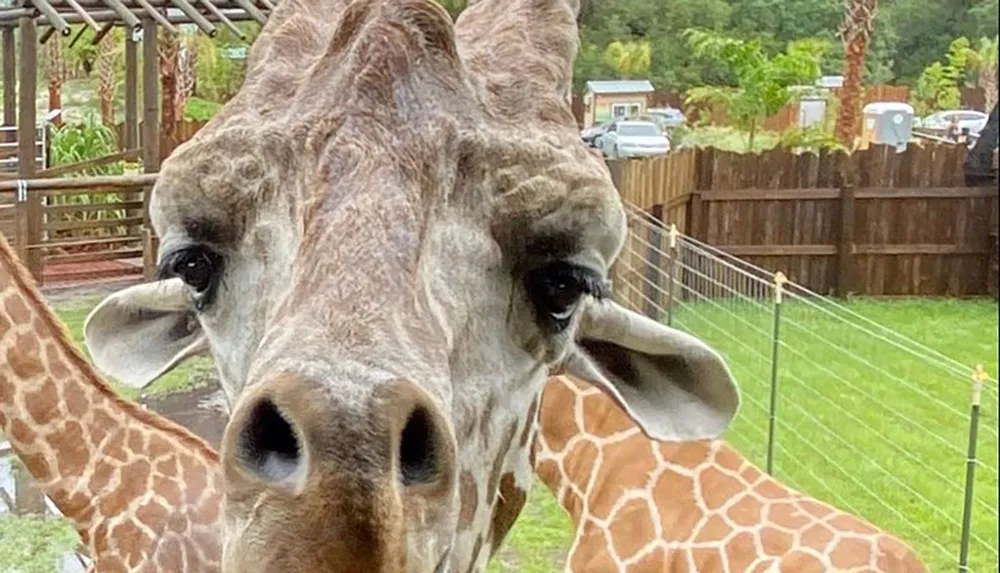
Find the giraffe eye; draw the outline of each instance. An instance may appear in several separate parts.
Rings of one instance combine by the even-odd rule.
[[[160,278],[178,277],[195,291],[196,307],[201,311],[213,295],[220,278],[223,265],[223,259],[221,255],[209,249],[202,247],[189,247],[170,254],[162,262],[160,268]]]
[[[564,330],[569,324],[583,296],[592,295],[602,299],[607,293],[607,288],[601,276],[591,269],[562,261],[556,261],[529,272],[525,278],[525,286],[539,322],[553,334]]]

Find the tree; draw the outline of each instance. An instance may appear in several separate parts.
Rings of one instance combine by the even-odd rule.
[[[65,68],[62,47],[62,38],[61,34],[54,34],[48,41],[46,45],[48,80],[48,107],[50,111],[62,109],[61,93],[65,75]],[[52,120],[55,125],[62,125],[62,114]]]
[[[158,44],[160,71],[161,104],[160,108],[161,114],[160,124],[161,132],[166,136],[168,149],[163,151],[168,154],[176,144],[176,136],[178,117],[178,56],[179,42],[176,34],[168,32],[163,35]]]
[[[862,83],[865,61],[865,54],[874,24],[876,0],[844,0],[845,17],[841,32],[845,52],[844,73],[844,83],[840,93],[839,113],[835,131],[836,139],[849,149],[853,144],[859,121],[863,87]]]
[[[107,126],[111,127],[115,125],[115,97],[117,89],[118,77],[117,71],[119,51],[115,41],[117,37],[113,34],[107,34],[98,45],[97,54],[97,65],[99,77],[98,92],[100,103],[100,113],[102,122]]]
[[[791,100],[790,86],[814,83],[819,76],[822,57],[830,47],[828,43],[813,39],[790,42],[783,53],[768,58],[759,41],[748,41],[725,37],[712,32],[690,29],[683,33],[694,55],[721,63],[735,79],[736,86],[704,86],[688,90],[686,104],[691,105],[706,104],[724,106],[736,126],[748,134],[747,149],[752,152],[759,124],[777,112]]]
[[[918,114],[922,115],[934,110],[959,108],[961,101],[961,86],[965,84],[967,75],[978,59],[978,53],[971,49],[969,39],[961,37],[952,41],[943,62],[935,62],[925,68],[918,81],[912,97],[913,104]]]
[[[972,84],[984,90],[985,97],[985,109],[992,109],[998,101],[998,50],[1000,50],[1000,43],[995,35],[992,39],[987,37],[981,38],[977,49],[969,51],[968,65],[969,79],[974,80]]]
[[[642,78],[648,73],[651,63],[649,42],[629,42],[625,43],[617,41],[608,45],[604,53],[604,58],[607,65],[615,71],[617,77],[623,79]]]

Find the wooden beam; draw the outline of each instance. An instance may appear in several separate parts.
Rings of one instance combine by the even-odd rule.
[[[137,0],[148,16],[152,17],[155,20],[172,34],[176,34],[177,30],[161,13],[146,0]]]
[[[96,45],[100,43],[107,34],[112,30],[114,26],[114,22],[107,22],[95,35],[92,41],[92,45]]]
[[[211,37],[215,37],[218,33],[216,27],[206,19],[186,0],[173,0],[174,5],[187,15],[202,31]]]
[[[90,17],[98,23],[124,24],[118,14],[109,10],[89,11]],[[222,14],[232,22],[254,20],[251,16],[242,10],[236,9],[221,9]],[[188,16],[183,14],[171,14],[164,17],[173,25],[194,23]],[[67,22],[72,25],[84,23],[83,19],[77,14],[66,14],[64,17]],[[208,22],[218,22],[222,21],[216,15],[208,13],[200,15]],[[137,18],[145,17],[146,13],[139,9],[128,9]],[[48,26],[47,22],[42,16],[36,19],[38,26]]]
[[[37,177],[44,178],[60,177],[69,174],[74,173],[120,161],[129,161],[137,159],[141,154],[141,150],[137,149],[130,149],[128,150],[105,156],[46,169],[36,174]]]
[[[24,180],[31,179],[36,171],[36,119],[37,73],[37,32],[35,20],[30,17],[20,18],[21,41],[19,105],[18,130],[18,177]],[[20,201],[18,208],[25,227],[24,244],[17,245],[23,261],[38,283],[42,285],[43,263],[40,251],[28,252],[27,246],[41,242],[43,231],[43,213],[40,195],[28,192],[24,201]]]
[[[854,264],[856,216],[855,201],[855,190],[850,187],[845,187],[840,190],[839,212],[840,224],[837,251],[838,258],[837,265],[837,294],[841,297],[846,297],[854,290]]]
[[[87,26],[81,26],[77,33],[71,40],[68,46],[69,48],[73,48],[79,41],[87,30]],[[95,30],[100,32],[100,26]]]
[[[986,256],[990,254],[990,250],[986,247],[976,245],[958,244],[914,244],[856,244],[855,253],[859,255],[975,255]]]
[[[802,245],[786,244],[776,244],[772,245],[713,245],[713,248],[723,251],[734,256],[831,256],[837,254],[837,247],[833,245],[811,244]]]
[[[143,160],[144,170],[147,174],[159,172],[159,115],[158,111],[159,89],[159,56],[157,30],[156,22],[149,17],[142,20],[143,32],[143,121],[142,125],[143,135]],[[143,215],[148,225],[148,211],[149,189],[146,190],[143,201]]]
[[[47,0],[32,0],[32,3],[48,21],[52,27],[60,32],[64,36],[70,35],[71,31],[68,23],[63,18],[52,6]]]
[[[5,27],[2,31],[2,49],[3,71],[4,101],[3,126],[12,126],[16,124],[17,114],[16,92],[17,94],[16,73],[15,38],[15,29],[11,27]]]
[[[134,40],[131,34],[127,34],[125,45],[125,118],[123,139],[122,144],[125,149],[134,149],[139,146],[138,141],[138,44]]]
[[[96,32],[100,31],[100,27],[97,23],[81,5],[75,0],[65,0],[68,5],[79,15],[82,20]]]
[[[999,194],[996,187],[941,187],[937,188],[860,188],[856,190],[855,195],[858,199],[893,199],[922,198],[926,199],[939,198],[995,197]]]
[[[236,3],[261,24],[266,24],[268,18],[248,0],[235,0]]]
[[[200,0],[200,2],[210,13],[216,17],[234,33],[238,38],[245,40],[246,38],[245,34],[229,19],[225,15],[211,0]]]
[[[36,179],[27,181],[29,190],[50,191],[56,190],[96,188],[109,189],[125,189],[152,185],[157,179],[157,173],[146,174],[111,176],[90,176],[66,178]],[[0,181],[0,192],[17,190],[17,181]],[[67,210],[87,210],[79,205],[68,205]],[[111,206],[99,207],[102,208],[113,209],[125,207]]]
[[[727,201],[756,201],[773,200],[777,201],[796,200],[838,199],[841,194],[838,188],[799,188],[797,189],[751,189],[716,191],[705,191],[701,193],[701,199],[706,202]]]
[[[119,0],[103,0],[105,4],[114,10],[125,24],[129,27],[134,29],[140,26],[140,20]]]
[[[49,27],[42,33],[39,39],[39,45],[45,45],[51,37],[58,30],[54,27]]]

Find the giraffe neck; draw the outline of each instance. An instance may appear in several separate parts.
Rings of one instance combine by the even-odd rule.
[[[646,437],[613,401],[591,386],[561,376],[549,380],[541,400],[535,449],[536,471],[572,518],[577,532],[568,556],[567,571],[695,570],[699,571],[800,570],[846,570],[857,568],[874,571],[921,572],[926,570],[910,547],[869,523],[792,489],[764,473],[725,441],[657,442]]]
[[[0,235],[0,430],[30,473],[65,516],[72,520],[85,543],[97,537],[108,538],[109,518],[124,518],[136,513],[143,525],[135,525],[140,537],[154,541],[169,519],[182,515],[187,518],[197,503],[208,504],[204,520],[214,522],[221,499],[216,492],[217,455],[205,442],[179,426],[121,398],[96,373],[71,340],[4,239]],[[157,504],[167,511],[142,516],[145,509]],[[184,492],[185,480],[194,491]]]

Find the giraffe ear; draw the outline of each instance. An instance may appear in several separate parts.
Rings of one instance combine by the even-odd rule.
[[[592,382],[616,401],[650,438],[665,441],[685,441],[717,438],[725,431],[737,412],[740,400],[737,385],[721,356],[699,339],[630,311],[611,301],[591,301],[584,308],[577,344],[565,363],[567,373]]]
[[[102,372],[133,388],[143,388],[188,358],[209,352],[208,342],[186,294],[184,284],[178,277],[165,280],[133,286],[110,295],[92,310],[84,325],[85,343],[95,365]]]

